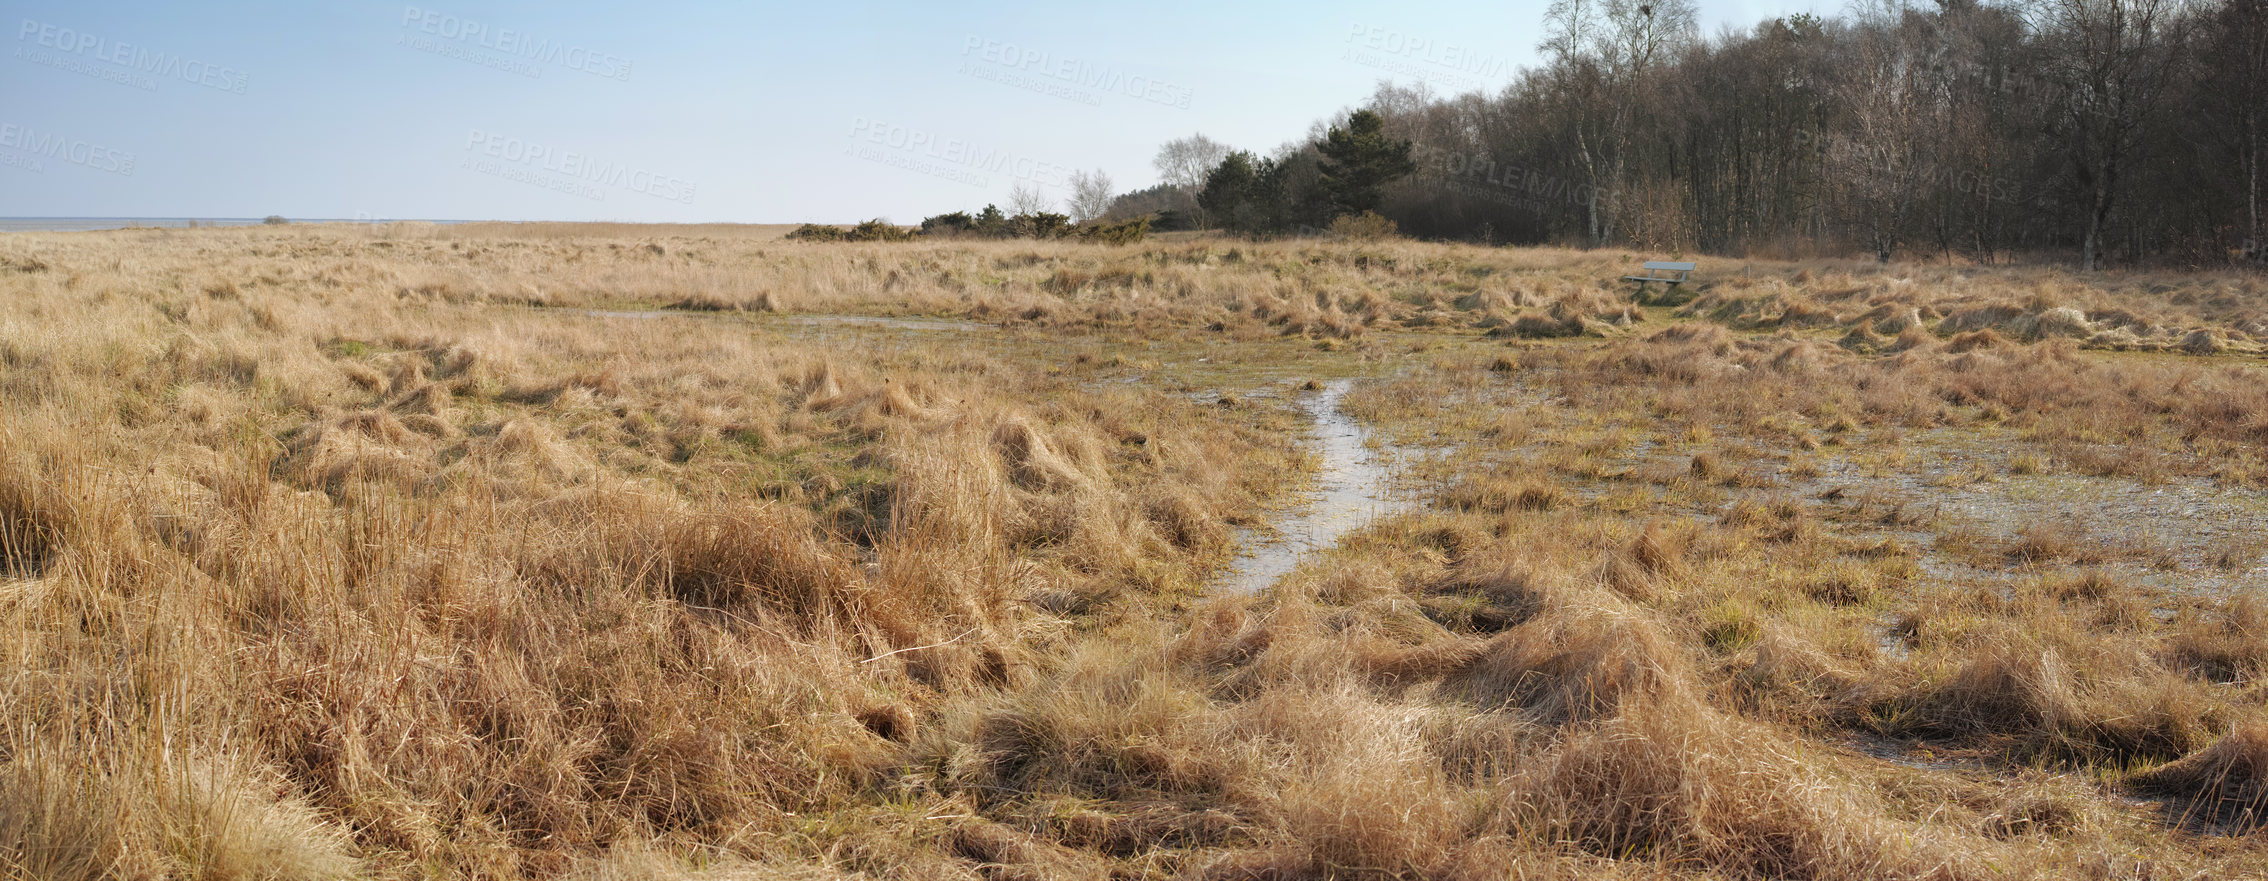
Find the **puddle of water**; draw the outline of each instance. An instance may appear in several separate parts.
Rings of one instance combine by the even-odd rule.
[[[894,329],[932,331],[963,331],[972,332],[998,330],[997,326],[974,322],[950,319],[926,318],[913,318],[820,314],[794,314],[783,316],[779,319],[791,325],[808,326],[843,325],[870,326]]]
[[[1323,390],[1298,402],[1311,418],[1318,441],[1315,448],[1322,461],[1317,488],[1294,514],[1276,524],[1278,535],[1261,545],[1248,544],[1255,536],[1243,536],[1248,546],[1217,582],[1224,590],[1247,593],[1261,591],[1292,570],[1305,555],[1334,546],[1341,536],[1396,506],[1388,499],[1389,473],[1365,445],[1369,433],[1338,406],[1351,384],[1351,379],[1331,382]]]
[[[2254,559],[2237,571],[2222,571],[2212,562],[2225,548],[2249,545],[2253,537],[2268,532],[2268,508],[2256,492],[2217,486],[2203,479],[2178,478],[2159,485],[2146,485],[2129,478],[2055,473],[2015,476],[1997,455],[1970,454],[1953,457],[1932,456],[1910,468],[1860,467],[1835,458],[1823,462],[1823,474],[1792,487],[1798,494],[1813,497],[1828,487],[1856,488],[1926,502],[1935,530],[1883,530],[1925,552],[1919,563],[1932,578],[2018,581],[2022,572],[1983,572],[1963,562],[1945,559],[1933,548],[1941,531],[1958,526],[2008,540],[2036,524],[2066,524],[2078,527],[2094,541],[2130,543],[2137,548],[2170,554],[2177,566],[2164,570],[2137,560],[2115,560],[2100,568],[2141,583],[2193,593],[2257,590],[2268,585],[2268,561]],[[1975,467],[1997,476],[1992,479],[1944,486],[1941,481],[1948,473]]]
[[[822,314],[789,314],[767,319],[798,327],[865,326],[902,330],[929,331],[983,331],[996,330],[996,326],[951,319]],[[562,309],[558,310],[586,316],[645,320],[676,317],[683,318],[708,318],[728,316],[744,316],[750,313],[693,311],[668,309],[624,310],[589,309]]]
[[[699,313],[665,310],[612,310],[590,309],[568,309],[564,311],[586,316],[640,319],[652,319],[672,317],[691,317]]]

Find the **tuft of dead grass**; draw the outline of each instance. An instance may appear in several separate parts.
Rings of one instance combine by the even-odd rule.
[[[2133,784],[2146,792],[2176,799],[2183,819],[2220,824],[2247,833],[2268,821],[2268,725],[2249,719],[2208,747],[2180,759],[2132,776]]]

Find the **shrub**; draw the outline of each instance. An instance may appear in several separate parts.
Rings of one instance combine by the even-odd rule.
[[[915,238],[915,232],[894,225],[883,219],[878,218],[861,222],[848,232],[845,237],[848,241],[861,242],[885,242],[910,241]]]
[[[950,236],[974,232],[977,224],[976,219],[963,210],[932,216],[922,220],[920,227],[921,234]]]
[[[1033,214],[1018,214],[1010,220],[1014,236],[1043,239],[1062,238],[1072,235],[1076,229],[1067,215],[1048,212],[1040,212]]]
[[[919,231],[919,235],[949,237],[1062,239],[1076,236],[1085,241],[1099,241],[1111,244],[1124,244],[1140,241],[1149,229],[1146,218],[1114,224],[1094,224],[1084,227],[1074,224],[1067,215],[1045,212],[1007,216],[995,206],[988,205],[976,215],[958,211],[924,218]],[[894,228],[887,238],[872,239],[893,241],[912,237],[915,233]]]
[[[1078,231],[1078,238],[1084,242],[1114,245],[1124,245],[1138,243],[1145,239],[1150,230],[1150,218],[1145,216],[1113,224],[1095,223],[1082,227]]]
[[[892,242],[913,240],[917,234],[913,231],[896,226],[883,219],[877,218],[861,222],[848,230],[833,225],[805,224],[786,236],[789,240],[823,242]]]
[[[837,226],[806,223],[785,237],[791,240],[823,242],[843,241],[846,237],[844,230]]]

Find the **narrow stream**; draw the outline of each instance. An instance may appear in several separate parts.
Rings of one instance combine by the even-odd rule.
[[[1299,402],[1312,418],[1322,464],[1317,487],[1308,500],[1276,524],[1278,534],[1256,544],[1257,534],[1242,535],[1247,547],[1217,582],[1222,590],[1247,593],[1263,590],[1294,569],[1307,554],[1332,547],[1345,534],[1395,507],[1388,497],[1389,473],[1364,444],[1369,433],[1337,406],[1351,385],[1351,380],[1338,380]]]

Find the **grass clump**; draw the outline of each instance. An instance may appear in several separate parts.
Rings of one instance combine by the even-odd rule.
[[[2131,781],[2143,791],[2177,799],[2182,819],[2219,824],[2246,833],[2268,822],[2268,726],[2254,720],[2243,723],[2217,742],[2191,755],[2135,775]]]

